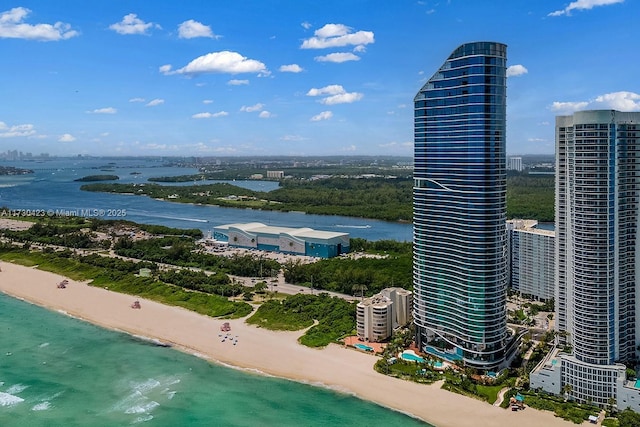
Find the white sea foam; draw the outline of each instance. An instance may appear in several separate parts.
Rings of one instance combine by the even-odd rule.
[[[19,384],[19,383],[9,387],[6,391],[7,393],[12,394],[18,394],[28,388],[28,386],[27,385]]]
[[[21,398],[8,393],[0,392],[0,407],[7,406],[11,406],[20,403],[24,401],[25,400]]]
[[[51,405],[50,402],[46,401],[44,401],[35,405],[30,409],[33,411],[42,411],[50,409]]]
[[[130,393],[114,406],[114,410],[128,414],[145,414],[133,422],[148,421],[149,413],[161,405],[147,395],[152,394],[166,394],[169,390],[168,385],[178,383],[180,379],[171,378],[164,384],[155,379],[150,379],[140,382],[130,383]],[[164,390],[159,390],[159,387],[163,387]]]
[[[212,361],[217,364],[224,367],[244,372],[272,378],[281,378],[274,375],[265,372],[256,368],[247,368],[234,365],[230,364],[217,360],[213,359]]]
[[[135,419],[132,423],[133,424],[141,423],[142,422],[146,422],[151,420],[155,417],[152,416],[154,415],[148,414],[147,415],[141,416]]]
[[[39,348],[43,348],[48,346],[51,344],[48,342],[46,342],[41,344],[40,343]]]
[[[147,414],[160,405],[158,402],[153,401],[150,401],[129,407],[125,411],[126,414]]]
[[[142,394],[148,392],[161,385],[159,381],[154,379],[148,379],[148,380],[141,383],[135,384],[133,385],[134,393],[136,392]]]

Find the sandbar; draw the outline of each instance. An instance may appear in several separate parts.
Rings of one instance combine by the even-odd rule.
[[[211,318],[177,307],[172,307],[71,280],[61,289],[56,286],[65,278],[59,275],[2,261],[0,275],[0,292],[57,311],[65,313],[103,327],[154,339],[215,363],[329,388],[355,396],[414,416],[438,427],[499,427],[516,425],[520,427],[567,427],[574,424],[556,417],[553,413],[529,408],[515,412],[503,409],[478,400],[442,390],[439,384],[423,385],[382,375],[372,370],[377,357],[333,343],[322,349],[307,348],[296,341],[302,332],[288,332],[272,331],[246,324],[243,319],[228,320]],[[228,334],[219,329],[227,321],[231,329]],[[132,309],[131,305],[136,298],[140,301],[141,309]]]

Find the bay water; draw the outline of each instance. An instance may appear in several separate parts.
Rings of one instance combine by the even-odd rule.
[[[42,212],[102,210],[106,212],[126,212],[125,217],[108,217],[104,219],[125,219],[146,224],[158,224],[179,228],[199,228],[207,235],[215,226],[232,223],[261,222],[267,225],[287,227],[308,227],[325,231],[345,232],[355,237],[373,241],[380,240],[412,241],[412,224],[330,215],[309,215],[297,212],[283,212],[196,205],[157,200],[144,196],[87,192],[78,189],[85,183],[74,180],[88,175],[111,174],[119,176],[119,180],[110,182],[148,184],[148,178],[155,177],[197,174],[197,169],[167,166],[157,160],[133,159],[117,160],[113,166],[103,159],[57,159],[41,163],[29,162],[2,162],[1,165],[21,167],[34,170],[33,174],[18,176],[0,176],[0,207]],[[257,191],[270,191],[278,187],[278,182],[257,180],[219,181],[197,181],[198,184],[225,182]],[[164,185],[184,185],[195,184],[191,181],[184,183],[160,183]]]

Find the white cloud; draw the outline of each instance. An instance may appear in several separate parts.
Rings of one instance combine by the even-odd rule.
[[[228,85],[237,85],[235,86],[242,85],[247,85],[249,84],[249,80],[245,80],[233,79],[227,82]]]
[[[32,124],[24,124],[9,126],[5,122],[0,122],[0,138],[25,137],[32,136],[36,134],[36,130]]]
[[[205,104],[210,104],[214,102],[213,100],[207,99],[202,101],[204,105]]]
[[[284,65],[280,66],[279,71],[281,72],[285,72],[298,73],[303,71],[303,67],[302,69],[298,64],[290,64],[288,65]]]
[[[146,23],[137,17],[137,15],[133,13],[124,16],[121,22],[115,23],[108,27],[113,30],[119,34],[124,35],[147,34],[147,30],[153,27],[160,28],[160,26],[156,24],[152,23]]]
[[[333,113],[330,111],[324,111],[314,116],[309,120],[313,121],[316,121],[327,120],[333,117]]]
[[[151,107],[157,106],[165,103],[164,99],[153,99],[144,106]]]
[[[136,97],[137,98],[133,98],[129,99],[129,102],[136,103],[140,103],[145,102],[145,100],[144,98]]]
[[[23,7],[19,7],[0,13],[0,38],[11,38],[44,41],[54,41],[65,40],[79,35],[78,31],[72,30],[69,24],[58,22],[54,24],[37,24],[33,25],[24,23],[24,19],[31,13],[31,10]]]
[[[219,111],[221,112],[213,113],[207,112],[199,113],[192,115],[192,118],[197,119],[203,119],[221,117],[228,116],[229,114],[228,112],[224,111]]]
[[[341,148],[340,151],[345,152],[355,152],[357,148],[356,146],[352,144],[352,145],[344,147]]]
[[[113,114],[117,113],[117,109],[112,107],[108,107],[104,108],[96,109],[89,111],[87,111],[87,113],[98,114]]]
[[[258,73],[265,76],[269,73],[265,66],[262,62],[252,59],[248,59],[236,52],[226,51],[219,51],[206,54],[195,59],[185,66],[175,71],[171,71],[172,65],[164,65],[160,67],[160,72],[166,75],[173,74],[196,75],[208,73],[227,73],[231,74],[246,73]]]
[[[310,23],[305,21],[306,22],[301,23],[301,26],[305,29],[307,30],[311,28],[312,27],[312,23],[311,25]]]
[[[579,110],[592,109],[611,109],[621,111],[640,111],[640,94],[627,91],[621,91],[600,95],[589,101],[567,102],[555,102],[549,107],[553,111],[567,113],[571,113]]]
[[[363,98],[364,94],[356,92],[352,92],[350,93],[338,94],[324,98],[319,101],[323,104],[327,105],[331,105],[347,103],[352,103],[358,101]]]
[[[401,142],[392,141],[385,144],[378,144],[378,147],[385,148],[405,149],[409,148],[413,149],[413,141],[409,141]]]
[[[307,139],[299,135],[285,135],[281,137],[280,140],[285,141],[303,141]]]
[[[548,16],[560,16],[565,15],[570,16],[572,10],[589,10],[595,7],[600,6],[604,6],[611,5],[624,2],[624,0],[579,0],[571,2],[565,9],[558,10],[550,13],[549,12]]]
[[[331,95],[320,100],[319,102],[326,105],[331,105],[345,103],[351,103],[360,100],[364,95],[361,93],[355,92],[347,93],[341,85],[331,85],[321,88],[312,88],[307,92],[307,96]]]
[[[332,95],[346,93],[342,85],[330,85],[322,88],[313,88],[308,91],[307,96]]]
[[[66,143],[75,141],[76,139],[73,135],[66,133],[59,137],[58,142],[61,142]]]
[[[640,94],[626,91],[621,91],[602,95],[595,98],[594,103],[600,107],[604,107],[622,111],[640,111]]]
[[[378,144],[379,147],[384,148],[392,148],[397,146],[398,144],[397,142],[393,141],[388,143],[382,144]]]
[[[182,148],[177,145],[161,144],[153,143],[150,143],[142,145],[137,145],[136,147],[143,150],[149,150],[170,151],[177,151],[181,149]]]
[[[552,103],[550,108],[552,111],[561,112],[572,112],[587,108],[586,107],[590,104],[587,102],[560,102],[556,101]]]
[[[271,112],[264,110],[259,113],[259,118],[270,118],[274,117],[274,113],[273,115]]]
[[[547,140],[543,138],[528,138],[527,141],[530,142],[546,142]]]
[[[374,33],[369,31],[358,31],[354,33],[351,28],[342,24],[327,24],[314,32],[314,37],[304,40],[301,46],[302,49],[320,49],[334,47],[341,47],[351,45],[357,46],[362,45],[366,45],[374,42]]]
[[[360,60],[360,57],[352,53],[348,52],[341,53],[332,53],[327,55],[314,57],[314,59],[319,62],[329,62],[340,63],[350,61],[356,61]]]
[[[363,45],[359,45],[353,48],[354,53],[355,52],[362,53],[366,52],[366,47]]]
[[[518,64],[507,67],[506,76],[509,77],[513,77],[522,75],[528,73],[528,69],[523,66],[523,65]]]
[[[242,106],[240,110],[240,111],[247,112],[254,112],[263,110],[264,104],[258,103],[256,104],[252,106]]]
[[[189,39],[194,38],[202,37],[213,38],[217,39],[220,36],[215,35],[209,26],[203,24],[194,20],[187,20],[179,25],[178,30],[179,34],[179,38]]]

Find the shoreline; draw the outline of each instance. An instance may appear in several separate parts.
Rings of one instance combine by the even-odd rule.
[[[58,289],[56,285],[65,278],[60,275],[2,261],[0,275],[0,291],[7,295],[107,329],[128,334],[156,345],[168,344],[177,350],[222,366],[254,374],[285,379],[354,396],[440,427],[498,427],[516,424],[520,427],[535,427],[541,425],[552,427],[566,427],[574,424],[556,417],[552,412],[531,409],[515,412],[496,407],[488,403],[439,389],[439,385],[423,385],[386,376],[374,371],[375,356],[334,344],[321,349],[313,349],[301,345],[296,341],[302,332],[271,331],[246,324],[243,319],[217,319],[201,315],[179,307],[167,306],[149,300],[139,299],[142,308],[138,310],[129,307],[136,297],[118,293],[69,279],[66,289]],[[226,338],[220,327],[223,322],[230,322],[232,338]]]

